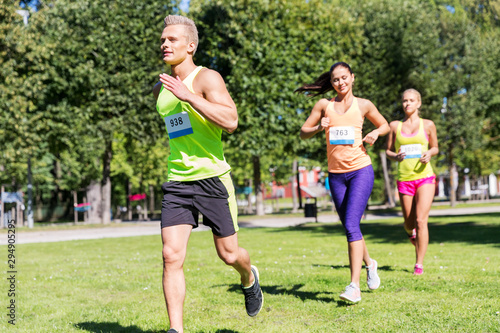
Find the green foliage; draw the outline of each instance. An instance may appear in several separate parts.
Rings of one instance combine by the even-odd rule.
[[[491,111],[491,98],[498,94],[494,89],[498,68],[498,61],[488,62],[491,57],[497,58],[500,53],[498,47],[495,51],[489,44],[487,47],[478,27],[472,21],[468,20],[465,12],[460,10],[452,13],[442,7],[439,15],[440,21],[440,39],[441,45],[439,49],[441,60],[435,67],[436,76],[434,91],[447,99],[447,105],[441,118],[435,119],[441,151],[446,153],[446,164],[456,163],[460,168],[469,168],[473,174],[483,174],[487,170],[491,170],[490,160],[471,160],[470,152],[477,152],[488,145],[488,138],[492,132],[486,129],[486,123],[490,122],[488,115]]]
[[[132,3],[125,1],[102,2],[94,1],[61,1],[39,12],[32,22],[32,30],[36,32],[38,39],[35,44],[49,46],[33,55],[36,59],[35,75],[43,77],[48,75],[40,89],[44,90],[37,102],[39,108],[50,110],[48,120],[50,149],[58,157],[64,150],[68,158],[66,167],[71,168],[76,157],[83,162],[79,169],[66,174],[74,179],[66,183],[80,182],[80,186],[88,184],[88,179],[99,179],[99,168],[93,167],[103,154],[105,147],[104,143],[110,141],[114,132],[121,132],[134,139],[144,141],[147,136],[158,137],[160,132],[157,116],[152,110],[154,102],[150,91],[156,80],[152,72],[160,72],[161,66],[155,45],[161,30],[165,9],[155,1]],[[70,129],[74,136],[63,135]],[[86,149],[77,149],[80,145]]]
[[[59,0],[47,6],[39,2],[39,11],[31,13],[28,27],[22,26],[22,17],[14,12],[15,6],[2,1],[0,15],[5,18],[0,26],[1,32],[7,36],[1,40],[0,80],[2,123],[0,127],[0,142],[5,143],[0,160],[6,171],[0,175],[2,183],[9,181],[25,184],[26,180],[26,162],[28,154],[32,157],[34,182],[38,189],[48,185],[53,189],[76,190],[84,188],[93,180],[102,179],[103,153],[115,134],[127,138],[128,145],[141,147],[140,160],[135,160],[137,153],[130,149],[131,156],[127,158],[132,166],[126,176],[135,179],[140,178],[144,184],[159,183],[159,168],[166,168],[164,153],[154,152],[161,148],[153,142],[164,135],[163,123],[155,111],[152,89],[163,66],[159,54],[159,40],[165,15],[175,12],[176,2],[143,1],[139,3],[124,1],[83,1]],[[124,170],[117,169],[113,175],[122,174]],[[60,165],[60,172],[55,170],[55,164]]]
[[[123,133],[115,133],[113,140],[113,159],[111,163],[111,176],[113,180],[113,202],[118,205],[124,206],[126,202],[126,197],[128,193],[126,185],[129,181],[134,193],[140,192],[141,193],[147,192],[149,185],[152,185],[160,194],[160,185],[167,180],[167,161],[169,153],[168,140],[168,136],[164,135],[157,140],[150,142],[143,142],[126,137]]]
[[[442,172],[451,161],[477,175],[496,171],[500,157],[500,35],[497,1],[485,0],[417,1],[385,0],[381,1],[295,0],[191,0],[189,13],[199,27],[200,43],[195,62],[218,70],[223,76],[239,110],[239,127],[234,134],[224,136],[226,157],[232,166],[235,182],[242,185],[253,174],[252,157],[259,157],[264,181],[270,181],[269,167],[274,169],[276,180],[288,182],[293,159],[302,158],[300,163],[326,167],[324,136],[319,135],[309,140],[299,140],[299,130],[317,99],[292,93],[296,88],[313,80],[337,61],[345,61],[351,64],[356,76],[354,94],[372,100],[387,120],[402,119],[400,96],[404,89],[412,87],[420,91],[423,99],[422,116],[436,122],[441,153],[437,160],[437,170]],[[36,2],[37,11],[32,11],[28,27],[17,12],[19,2],[0,0],[0,139],[2,145],[0,183],[22,187],[26,182],[27,157],[31,156],[35,186],[42,191],[81,189],[102,177],[104,151],[113,143],[112,177],[117,200],[123,204],[126,182],[131,181],[134,191],[144,191],[149,184],[157,187],[165,178],[168,143],[161,120],[155,111],[151,90],[160,72],[165,71],[159,52],[159,39],[165,14],[176,13],[178,2],[105,0],[90,1],[57,0],[50,3]],[[378,179],[382,179],[377,152],[383,148],[385,139],[380,139],[370,151]],[[440,113],[444,96],[448,98],[447,113]],[[372,129],[368,121],[364,132]]]
[[[18,188],[26,181],[27,156],[32,154],[34,167],[38,167],[37,161],[44,154],[39,150],[32,148],[43,143],[43,140],[34,133],[33,129],[39,127],[40,118],[31,115],[31,104],[26,96],[29,85],[26,73],[27,65],[23,49],[18,41],[28,36],[28,29],[24,26],[22,17],[15,12],[17,8],[13,2],[1,0],[0,5],[0,114],[1,121],[0,126],[0,142],[2,142],[2,151],[0,155],[0,164],[3,168],[0,178],[1,184],[11,183]]]
[[[298,136],[300,127],[308,113],[303,110],[312,106],[312,101],[300,95],[294,94],[294,90],[320,73],[329,69],[334,60],[340,58],[351,44],[352,54],[362,47],[353,25],[346,24],[351,18],[348,13],[338,8],[342,15],[332,22],[329,13],[332,5],[323,1],[307,1],[282,1],[191,1],[191,11],[200,29],[200,46],[196,57],[198,61],[219,71],[225,76],[229,90],[237,104],[239,115],[239,126],[237,131],[227,138],[226,154],[232,157],[233,167],[251,171],[248,161],[251,156],[260,156],[263,171],[271,167],[278,170],[278,175],[290,175],[291,165],[298,152],[323,150],[319,140],[301,141]],[[331,38],[337,34],[343,38]],[[310,155],[313,159],[319,155]]]

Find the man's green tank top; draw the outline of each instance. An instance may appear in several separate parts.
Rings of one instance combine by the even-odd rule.
[[[419,128],[418,132],[414,135],[409,135],[402,133],[402,122],[399,122],[396,132],[395,147],[395,151],[398,152],[401,146],[405,146],[409,148],[405,159],[398,163],[398,174],[397,179],[400,181],[410,181],[430,177],[434,174],[433,169],[430,162],[425,164],[421,163],[419,153],[423,153],[427,151],[429,142],[424,128],[423,119],[420,119]],[[418,150],[414,149],[416,146],[420,146]],[[412,155],[412,151],[416,153],[418,155]]]
[[[190,181],[204,179],[222,175],[230,170],[230,166],[226,161],[223,152],[223,147],[221,139],[222,129],[214,125],[198,112],[188,103],[182,101],[162,86],[156,105],[157,110],[165,122],[167,132],[169,136],[170,154],[168,160],[168,181]],[[196,76],[204,67],[199,66],[182,81],[193,94],[193,82]]]

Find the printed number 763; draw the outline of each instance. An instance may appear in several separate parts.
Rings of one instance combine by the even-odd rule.
[[[336,130],[336,135],[339,136],[344,136],[348,135],[348,130]]]

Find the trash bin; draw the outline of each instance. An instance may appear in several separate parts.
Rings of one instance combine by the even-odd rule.
[[[304,213],[305,217],[314,217],[316,220],[317,223],[317,202],[316,198],[312,198],[314,199],[314,202],[312,203],[308,203],[306,202],[304,206]]]

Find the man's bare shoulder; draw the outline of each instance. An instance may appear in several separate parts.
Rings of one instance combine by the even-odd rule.
[[[224,81],[221,75],[217,71],[207,68],[203,68],[198,74],[195,79],[196,83],[201,85],[204,86],[208,86],[216,84],[224,84]]]

